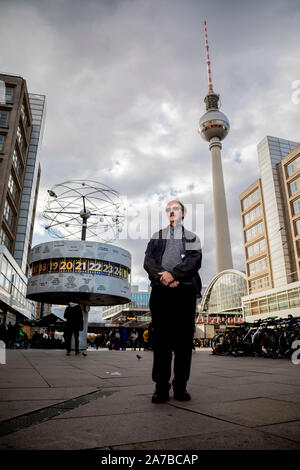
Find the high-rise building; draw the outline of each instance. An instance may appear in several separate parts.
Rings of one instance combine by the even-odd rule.
[[[25,80],[19,76],[0,74],[0,318],[8,317],[13,321],[18,313],[30,318],[33,311],[33,303],[26,299],[28,264],[32,238],[40,174],[39,154],[43,133],[45,114],[45,96],[29,94]]]
[[[275,137],[266,136],[258,145],[258,159],[260,174],[260,178],[244,191],[240,196],[240,206],[242,221],[248,295],[242,298],[244,315],[250,315],[254,318],[265,317],[271,313],[285,316],[297,307],[295,298],[297,297],[300,305],[300,280],[298,228],[300,228],[300,195],[298,191],[300,171],[300,147],[299,143]]]

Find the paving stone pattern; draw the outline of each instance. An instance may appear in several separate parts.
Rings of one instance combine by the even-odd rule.
[[[245,357],[219,357],[211,354],[211,350],[201,349],[193,352],[192,370],[188,389],[192,396],[191,402],[181,402],[174,400],[171,392],[169,403],[152,405],[151,398],[154,387],[151,379],[152,353],[148,351],[120,351],[96,350],[88,351],[87,357],[66,356],[64,351],[54,350],[7,350],[7,365],[0,365],[0,450],[83,450],[87,449],[140,450],[300,450],[300,367],[285,359],[272,359]],[[137,354],[143,358],[138,361]]]

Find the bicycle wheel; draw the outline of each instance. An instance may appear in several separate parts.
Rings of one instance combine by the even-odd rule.
[[[232,349],[228,335],[223,334],[225,333],[221,333],[212,339],[212,347],[215,354],[222,356],[230,354]]]
[[[282,355],[286,357],[291,358],[293,352],[292,345],[294,341],[300,339],[300,331],[289,330],[288,331],[284,331],[280,334],[279,339],[279,348]]]
[[[232,354],[238,356],[243,356],[247,354],[246,348],[245,348],[243,340],[243,335],[235,334],[234,335],[233,333],[231,342],[232,350]]]
[[[271,337],[265,332],[263,332],[256,338],[255,343],[255,351],[264,357],[271,357],[273,353],[273,351],[274,343]]]

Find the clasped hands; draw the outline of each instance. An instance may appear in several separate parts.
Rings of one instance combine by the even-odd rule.
[[[178,286],[179,282],[180,281],[176,281],[172,275],[168,271],[164,271],[164,272],[157,273],[162,277],[160,277],[160,281],[163,285],[171,287],[171,288],[176,287]]]

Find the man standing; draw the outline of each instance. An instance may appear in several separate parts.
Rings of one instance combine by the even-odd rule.
[[[69,306],[65,308],[64,317],[66,319],[65,328],[65,332],[64,336],[67,353],[65,353],[69,356],[71,352],[71,344],[72,334],[74,334],[75,346],[75,355],[81,354],[79,352],[79,331],[83,331],[83,319],[82,310],[80,305],[76,303],[69,302]]]
[[[155,391],[152,397],[152,403],[165,403],[169,398],[172,356],[174,350],[174,377],[172,382],[175,400],[189,401],[191,397],[186,388],[190,373],[196,302],[196,296],[201,297],[201,281],[198,271],[201,267],[202,253],[199,237],[193,233],[185,229],[181,223],[184,217],[184,206],[180,201],[172,200],[167,204],[166,213],[169,219],[169,226],[155,233],[149,242],[145,253],[144,268],[148,273],[152,288],[149,304],[152,318],[153,361],[152,378],[156,385]]]

